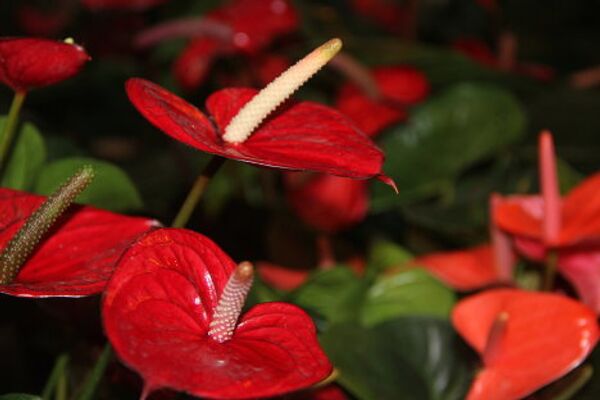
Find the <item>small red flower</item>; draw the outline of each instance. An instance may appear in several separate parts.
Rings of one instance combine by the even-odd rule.
[[[145,80],[134,78],[127,82],[126,87],[129,98],[143,116],[168,135],[199,150],[237,160],[270,167],[300,170],[308,170],[361,179],[376,177],[386,182],[391,182],[381,171],[384,155],[369,138],[356,129],[353,124],[337,111],[315,103],[303,102],[286,107],[265,120],[248,139],[240,143],[229,143],[223,137],[225,129],[233,118],[258,92],[252,89],[223,89],[208,97],[206,105],[211,117],[210,119],[192,105],[157,85]]]
[[[64,42],[33,38],[2,38],[0,42],[0,81],[10,87],[17,92],[26,92],[32,89],[53,84],[71,77],[78,73],[83,66],[90,58],[83,48],[77,45]]]
[[[594,348],[598,340],[599,333],[595,314],[582,304],[569,298],[555,294],[531,292],[509,289],[500,289],[488,291],[466,298],[455,307],[452,314],[453,325],[465,340],[482,356],[484,367],[476,376],[467,397],[468,400],[516,400],[526,396],[545,385],[561,377],[579,365]]]
[[[10,284],[0,285],[0,293],[24,297],[76,297],[97,294],[103,290],[121,255],[138,237],[158,226],[158,222],[145,218],[129,217],[86,206],[73,206],[58,221],[21,269],[16,277]],[[22,226],[27,218],[44,202],[45,197],[2,188],[0,192],[0,249],[4,249],[10,240]]]
[[[493,53],[489,46],[484,42],[475,38],[461,38],[456,40],[452,44],[452,48],[458,52],[478,63],[488,68],[513,72],[515,73],[542,81],[550,81],[555,78],[556,73],[553,68],[545,65],[530,63],[514,63],[514,65],[504,66],[497,55]]]
[[[416,69],[409,67],[380,67],[372,70],[372,77],[377,86],[378,96],[374,98],[366,94],[358,87],[350,83],[343,86],[339,91],[336,102],[336,108],[353,120],[361,130],[370,136],[375,136],[384,129],[396,123],[404,121],[407,117],[406,107],[421,102],[429,94],[430,86],[424,74]]]
[[[327,377],[332,367],[318,344],[313,322],[301,309],[290,304],[274,302],[256,305],[238,319],[252,280],[252,266],[247,262],[238,266],[209,239],[195,232],[179,229],[161,229],[146,235],[124,255],[106,290],[103,305],[103,319],[106,332],[120,359],[141,374],[146,382],[143,396],[159,388],[174,388],[200,397],[238,399],[274,396],[310,386]]]
[[[361,15],[371,19],[385,28],[393,32],[400,32],[403,27],[408,23],[410,17],[408,10],[402,7],[394,1],[390,0],[352,0],[351,3],[353,8]]]
[[[330,175],[303,173],[286,173],[284,177],[288,201],[296,212],[305,223],[321,231],[328,233],[333,233],[351,226],[363,220],[368,210],[368,185],[366,181],[344,178]]]
[[[290,291],[296,289],[306,282],[311,272],[309,269],[296,269],[288,268],[267,262],[260,262],[256,264],[256,269],[261,279],[269,285],[279,290]]]
[[[164,3],[169,0],[82,0],[82,4],[89,9],[96,11],[98,10],[113,9],[120,9],[135,10],[139,11],[147,9]]]
[[[499,228],[513,236],[517,249],[531,259],[539,261],[545,260],[549,252],[556,252],[559,271],[571,282],[584,302],[600,313],[600,173],[588,178],[563,198],[559,196],[556,166],[551,133],[543,132],[540,136],[540,164],[542,195],[522,196],[510,196],[503,199],[494,214],[494,219]]]
[[[266,48],[278,37],[295,31],[298,26],[298,16],[290,1],[286,0],[234,0],[225,6],[218,8],[199,18],[193,19],[188,18],[160,25],[141,34],[136,41],[138,45],[144,47],[172,36],[193,38],[175,62],[174,67],[174,74],[181,86],[187,90],[196,89],[205,79],[214,61],[221,56],[238,54],[256,56]],[[258,70],[258,79],[262,71]]]

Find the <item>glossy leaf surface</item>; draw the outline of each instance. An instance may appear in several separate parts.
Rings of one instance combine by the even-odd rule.
[[[36,178],[42,167],[46,158],[46,148],[44,140],[35,126],[29,123],[25,123],[17,134],[16,141],[2,177],[2,187],[20,190],[32,190]],[[0,117],[0,133],[5,123],[5,117]]]
[[[478,373],[471,387],[468,399],[504,400],[519,399],[566,374],[582,362],[593,349],[598,339],[598,328],[595,315],[589,308],[578,302],[561,295],[535,292],[527,292],[514,289],[499,289],[488,291],[466,298],[455,307],[452,318],[454,326],[461,335],[484,358],[484,369]],[[505,324],[497,333],[492,344],[489,343],[490,333],[501,313],[507,317]]]
[[[79,297],[98,293],[103,290],[121,255],[136,239],[158,225],[156,221],[144,218],[129,217],[90,207],[73,206],[62,216],[23,267],[12,283],[0,286],[0,293],[24,297]],[[0,248],[4,248],[8,242],[37,207],[44,201],[44,197],[7,189],[0,189]]]
[[[111,163],[90,158],[79,157],[61,159],[48,164],[40,173],[35,186],[35,191],[41,194],[48,195],[71,175],[85,165],[93,166],[96,177],[90,185],[78,198],[78,202],[118,212],[131,211],[141,208],[142,204],[140,194],[130,179],[122,169]]]
[[[208,328],[221,293],[235,266],[232,260],[208,238],[190,231],[175,229],[161,229],[147,235],[125,254],[106,291],[103,306],[103,315],[105,330],[118,355],[125,363],[139,372],[144,379],[146,392],[168,387],[198,396],[212,398],[251,398],[271,396],[307,387],[325,378],[332,367],[319,347],[313,322],[301,309],[287,303],[266,303],[257,305],[242,315],[230,340],[220,343],[208,336]]]
[[[423,270],[419,269],[412,270],[391,275],[385,275],[379,278],[367,291],[361,311],[361,320],[364,325],[370,326],[402,316],[418,315],[445,318],[449,315],[455,300],[455,296],[453,292]]]
[[[365,328],[353,323],[336,324],[322,336],[323,346],[340,373],[339,383],[360,400],[451,400],[463,398],[471,378],[471,371],[468,359],[459,339],[448,322],[434,318],[418,317],[406,317],[388,321],[371,328]]]

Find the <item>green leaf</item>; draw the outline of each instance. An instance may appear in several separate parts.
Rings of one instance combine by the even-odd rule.
[[[370,250],[368,264],[369,268],[376,271],[380,271],[401,265],[413,258],[412,254],[402,247],[392,242],[385,240],[378,240],[373,243]]]
[[[15,142],[12,151],[1,180],[2,187],[7,187],[19,190],[31,190],[38,174],[46,158],[46,149],[44,140],[35,126],[29,123],[24,123],[15,138]],[[2,116],[0,119],[0,132],[3,132],[3,128],[6,118]]]
[[[336,324],[321,337],[321,342],[326,352],[340,373],[337,381],[360,400],[454,400],[463,399],[470,383],[473,371],[468,352],[447,321],[423,317],[405,317],[383,323],[371,328],[365,328],[353,323]]]
[[[464,83],[453,86],[417,109],[406,126],[401,126],[385,137],[382,143],[383,150],[388,155],[385,167],[386,173],[394,178],[400,189],[400,198],[406,201],[437,193],[442,182],[451,182],[463,171],[477,162],[490,157],[522,136],[525,123],[525,116],[518,102],[509,92],[491,85]],[[395,195],[383,190],[382,185],[375,185],[375,206],[388,203],[399,204]]]
[[[77,157],[64,159],[48,164],[40,174],[36,183],[35,189],[36,193],[47,195],[51,193],[64,181],[84,165],[90,165],[94,168],[96,175],[89,187],[78,197],[77,202],[92,205],[101,208],[119,212],[133,210],[141,208],[142,204],[141,198],[136,188],[125,172],[115,165],[102,161],[90,158]]]
[[[12,394],[8,394],[0,395],[0,400],[42,400],[42,398],[36,395],[17,393],[10,393]]]
[[[338,322],[354,318],[363,299],[366,288],[365,283],[358,278],[353,271],[348,268],[343,266],[339,266],[328,270],[319,271],[313,274],[305,284],[291,293],[289,300],[297,304],[302,307],[315,312],[330,322]]]
[[[402,316],[415,315],[431,316],[447,318],[456,300],[453,292],[423,269],[413,269],[411,270],[388,276],[381,276],[368,291],[361,312],[361,321],[365,326],[370,326]]]

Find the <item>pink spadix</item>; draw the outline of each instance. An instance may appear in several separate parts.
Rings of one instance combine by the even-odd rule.
[[[241,262],[235,269],[231,275],[222,293],[217,306],[214,311],[213,318],[209,326],[208,336],[220,343],[228,341],[233,335],[240,314],[253,281],[253,267],[251,263],[247,262]]]
[[[554,244],[558,239],[561,226],[561,201],[558,183],[556,164],[556,160],[552,136],[549,131],[544,131],[540,134],[539,141],[539,157],[540,183],[544,207],[543,237],[546,244]]]

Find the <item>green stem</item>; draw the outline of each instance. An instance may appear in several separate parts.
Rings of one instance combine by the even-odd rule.
[[[61,354],[56,360],[53,368],[48,379],[41,396],[43,400],[49,400],[56,387],[61,379],[65,376],[66,366],[68,363],[69,358],[67,354]]]
[[[542,289],[544,291],[552,291],[557,271],[557,267],[558,257],[556,251],[552,250],[549,250],[546,259],[544,278]]]
[[[14,96],[4,128],[0,137],[0,171],[4,168],[7,159],[9,155],[9,151],[15,135],[19,115],[26,96],[26,92],[16,92]]]
[[[68,396],[68,388],[67,371],[66,366],[62,373],[59,377],[56,388],[55,395],[55,400],[67,400]]]
[[[105,345],[103,350],[93,369],[86,379],[81,390],[79,394],[76,398],[78,400],[91,400],[93,397],[97,387],[111,358],[112,350],[110,343],[107,342]]]
[[[206,189],[209,182],[224,162],[226,159],[218,156],[213,156],[196,180],[193,185],[171,226],[177,228],[181,228],[185,226],[189,220],[194,210]]]
[[[567,382],[562,382],[565,384],[556,392],[551,394],[548,398],[552,400],[567,400],[575,398],[574,397],[593,376],[594,370],[591,365],[583,365],[570,374],[567,378]]]

